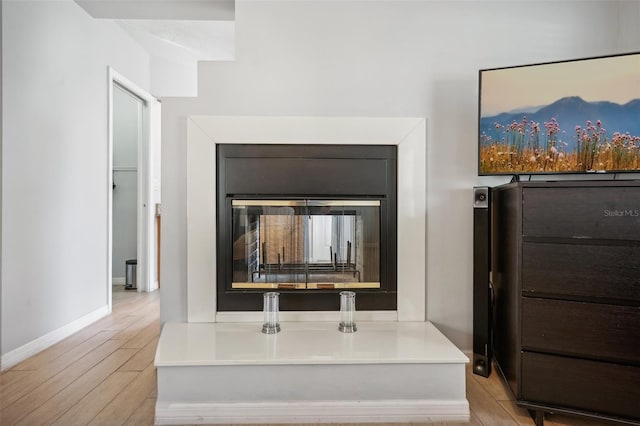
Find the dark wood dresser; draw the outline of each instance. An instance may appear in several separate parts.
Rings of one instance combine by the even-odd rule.
[[[631,424],[640,424],[640,181],[605,181],[517,182],[494,188],[492,194],[492,278],[494,289],[494,355],[498,368],[508,383],[519,405],[531,409],[538,425],[543,424],[543,412],[564,412],[622,421]]]

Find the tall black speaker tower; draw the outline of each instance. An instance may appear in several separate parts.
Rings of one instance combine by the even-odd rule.
[[[474,234],[473,241],[473,373],[486,377],[491,374],[492,348],[492,302],[490,277],[491,257],[491,187],[474,187],[473,218],[473,230]]]

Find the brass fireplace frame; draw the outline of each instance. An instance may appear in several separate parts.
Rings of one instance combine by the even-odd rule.
[[[352,222],[354,235],[358,234],[358,223],[363,226],[363,221],[355,221],[357,208],[376,208],[375,215],[378,223],[368,224],[378,228],[373,230],[378,236],[379,244],[379,218],[380,200],[368,199],[345,200],[295,199],[232,199],[231,206],[235,212],[234,219],[248,209],[263,208],[267,210],[271,208],[290,207],[302,211],[289,216],[300,218],[301,232],[297,235],[301,240],[298,245],[305,253],[302,260],[285,262],[285,246],[277,256],[277,262],[267,263],[264,252],[261,261],[252,262],[257,266],[246,274],[250,281],[239,282],[235,280],[235,271],[231,289],[269,289],[308,290],[380,288],[380,281],[361,281],[364,265],[356,260],[358,252],[362,255],[362,249],[358,247],[358,239],[353,237],[351,241],[346,241],[346,256],[338,258],[339,244],[335,251],[330,247],[329,261],[315,262],[306,257],[310,249],[309,244],[313,234],[310,228],[311,218],[316,216],[312,210],[319,208],[337,207],[348,209],[342,214],[354,218]],[[243,244],[243,254],[249,257],[252,253],[256,259],[260,259],[260,250],[266,251],[266,241],[261,244],[257,241],[247,242],[246,233],[241,236]],[[379,270],[379,246],[372,258],[368,259],[374,262],[374,267]],[[268,234],[261,225],[258,231],[253,234],[255,239],[262,240],[262,232]],[[294,281],[278,281],[280,275],[293,276]],[[332,211],[329,217],[342,218],[339,211]],[[322,281],[310,281],[311,277],[320,279],[319,275],[326,279]],[[275,282],[267,280],[269,276],[275,278]],[[331,280],[331,277],[341,277],[341,280]],[[258,217],[269,217],[268,212]],[[254,281],[255,276],[265,281]],[[373,278],[369,270],[366,277]],[[236,254],[234,242],[234,263]],[[345,276],[354,280],[345,280]],[[280,234],[287,231],[280,230]],[[365,265],[370,269],[372,265]]]

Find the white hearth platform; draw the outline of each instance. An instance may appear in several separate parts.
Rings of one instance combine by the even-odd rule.
[[[465,391],[465,364],[469,359],[429,322],[378,322],[358,322],[358,332],[349,334],[339,332],[335,322],[282,322],[282,332],[272,335],[262,334],[260,323],[166,323],[162,331],[155,359],[158,377],[158,392],[156,410],[156,424],[255,423],[273,423],[422,422],[469,421],[469,409]]]

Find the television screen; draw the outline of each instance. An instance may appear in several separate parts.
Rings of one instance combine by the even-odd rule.
[[[514,175],[601,172],[640,171],[640,52],[630,54],[483,70],[479,71],[479,175],[508,174]]]

